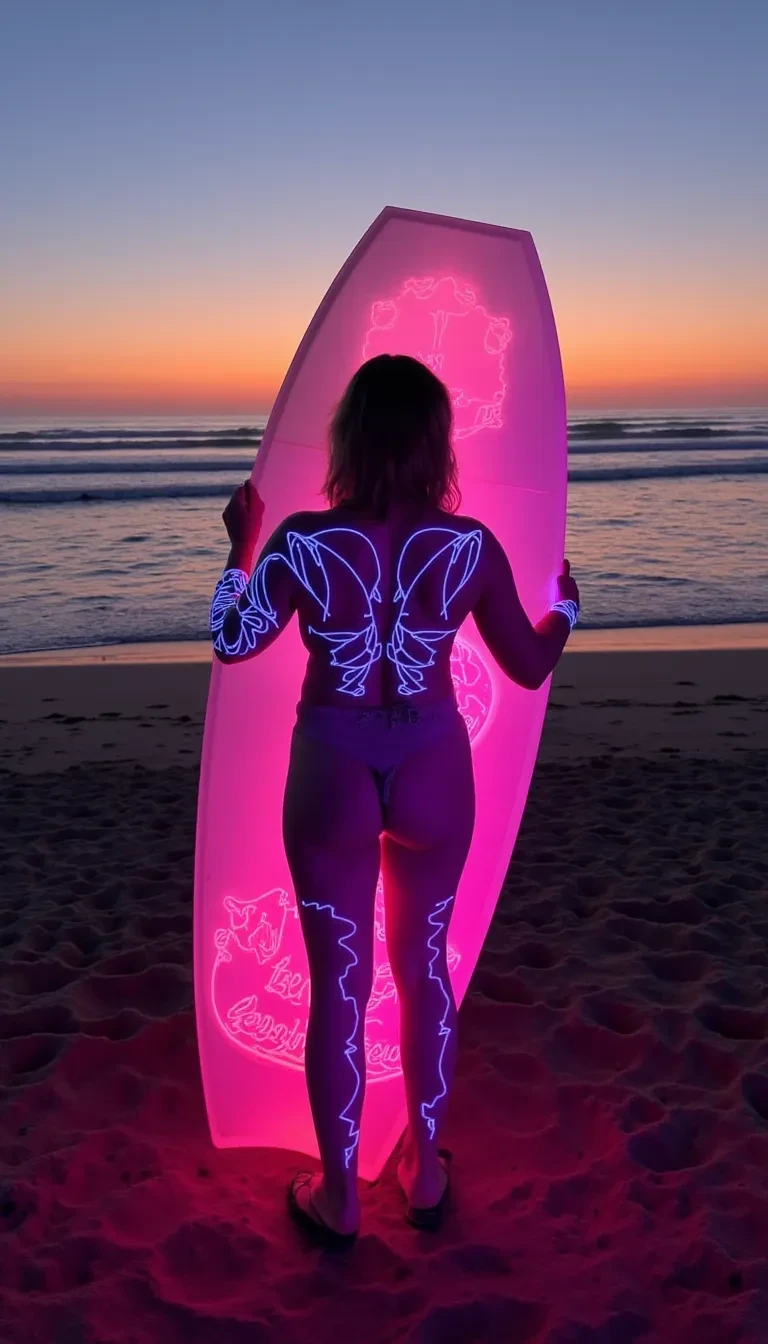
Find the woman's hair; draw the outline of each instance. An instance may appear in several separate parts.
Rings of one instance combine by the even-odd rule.
[[[460,502],[457,465],[451,440],[452,410],[448,389],[423,363],[405,355],[383,355],[368,360],[356,371],[333,415],[329,434],[330,456],[324,491],[331,507],[344,504],[384,517],[392,501],[406,500],[455,512]]]

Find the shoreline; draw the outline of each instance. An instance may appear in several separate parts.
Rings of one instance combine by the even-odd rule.
[[[607,644],[581,635],[560,661],[553,676],[538,759],[541,764],[595,757],[668,757],[680,754],[715,759],[732,758],[768,748],[768,644],[728,645],[733,632],[713,647],[713,635],[724,632],[700,627],[682,648],[672,639],[659,648],[647,638],[642,648],[613,639]],[[71,765],[132,763],[155,770],[179,765],[195,769],[199,765],[212,656],[208,643],[142,645],[24,655],[0,660],[0,717],[4,729],[0,745],[0,769],[18,773],[67,770]]]
[[[630,627],[574,631],[565,650],[565,655],[584,653],[677,653],[718,650],[768,650],[768,623],[757,622],[726,625]],[[124,665],[145,664],[152,665],[210,663],[211,648],[209,640],[190,641],[140,642],[29,651],[0,655],[0,669],[18,667],[57,667],[111,664]]]

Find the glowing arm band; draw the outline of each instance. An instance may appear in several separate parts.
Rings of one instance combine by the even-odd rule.
[[[216,652],[231,658],[245,657],[259,651],[267,635],[276,636],[284,622],[280,621],[276,610],[266,591],[265,578],[270,562],[280,557],[273,551],[261,560],[250,579],[244,570],[230,567],[224,571],[215,589],[210,612],[210,630]]]
[[[570,630],[573,630],[578,620],[580,608],[578,604],[572,600],[568,599],[560,599],[551,606],[550,610],[559,612],[567,617],[569,622]]]

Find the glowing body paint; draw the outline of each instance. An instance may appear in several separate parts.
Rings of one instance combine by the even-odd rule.
[[[286,565],[302,588],[318,603],[320,621],[328,621],[332,604],[331,581],[325,561],[332,556],[353,576],[363,597],[366,610],[364,624],[359,631],[326,632],[310,626],[309,632],[327,641],[331,647],[330,664],[343,670],[343,679],[337,690],[355,696],[364,695],[364,684],[371,666],[381,656],[381,647],[377,637],[374,604],[380,601],[380,568],[377,554],[369,538],[355,529],[329,528],[310,534],[288,531],[286,538],[286,553],[273,550],[262,559],[249,580],[242,570],[226,569],[217,585],[211,606],[210,627],[216,650],[231,657],[239,657],[257,651],[259,639],[278,627],[278,616],[269,594],[268,575],[275,565]],[[375,566],[375,582],[369,587],[338,548],[327,539],[351,535],[364,543]],[[224,627],[233,615],[232,634]],[[312,574],[308,563],[310,558],[314,562]]]
[[[429,922],[434,931],[429,937],[427,945],[432,953],[429,965],[429,979],[437,982],[444,1001],[444,1011],[438,1027],[438,1036],[441,1042],[437,1067],[441,1085],[441,1089],[431,1101],[422,1103],[420,1109],[428,1128],[430,1139],[435,1137],[435,1120],[431,1113],[446,1094],[447,1090],[443,1069],[443,1061],[451,1030],[446,1024],[446,1019],[451,1007],[451,999],[441,977],[435,973],[435,963],[441,950],[433,945],[433,939],[444,932],[449,916],[442,920],[438,918],[451,904],[453,896],[439,902],[429,918]]]
[[[382,656],[374,604],[380,603],[381,567],[375,547],[367,535],[356,529],[330,528],[309,534],[287,532],[287,553],[271,552],[258,564],[250,580],[242,570],[226,569],[217,584],[211,607],[210,626],[216,650],[235,658],[258,651],[259,639],[278,627],[277,613],[268,593],[268,575],[273,566],[284,562],[304,590],[318,603],[320,620],[327,623],[332,611],[332,582],[325,561],[333,556],[354,578],[365,601],[365,622],[359,630],[324,631],[311,624],[307,631],[329,643],[331,665],[344,671],[337,691],[357,697],[363,695],[369,670]],[[442,630],[426,628],[412,629],[407,623],[409,602],[427,571],[442,559],[446,561],[440,607],[434,618],[448,621],[450,607],[475,572],[482,545],[482,533],[434,526],[417,529],[404,542],[396,567],[395,603],[399,605],[386,655],[399,671],[398,693],[411,696],[427,690],[423,672],[433,665],[438,644],[457,634],[458,626]],[[326,539],[339,534],[349,534],[364,542],[375,567],[375,581],[370,587],[343,554]],[[434,540],[434,548],[408,581],[405,576],[410,556],[417,543],[428,537]],[[238,617],[231,635],[224,628],[234,613]],[[309,554],[315,563],[311,575],[306,562]]]
[[[419,581],[439,558],[446,554],[450,556],[443,582],[440,617],[448,621],[450,606],[474,573],[482,545],[482,534],[477,530],[462,533],[454,529],[433,527],[416,530],[404,543],[397,563],[395,601],[400,603],[391,639],[387,645],[387,655],[397,669],[399,676],[398,693],[411,696],[425,690],[424,671],[433,665],[437,646],[445,639],[456,635],[457,627],[443,631],[426,629],[412,630],[407,623],[409,601]],[[441,539],[432,555],[424,562],[410,581],[406,583],[405,571],[409,550],[421,538],[430,534]]]
[[[555,328],[535,248],[528,233],[389,209],[372,226],[328,292],[297,353],[271,414],[251,477],[265,502],[265,537],[292,515],[315,512],[309,530],[316,530],[329,413],[362,360],[378,353],[405,353],[424,360],[447,384],[452,400],[463,512],[491,529],[508,555],[522,603],[534,623],[550,609],[564,549],[567,457],[564,395]],[[300,921],[281,841],[282,786],[307,654],[295,621],[276,638],[268,617],[275,570],[267,569],[262,607],[253,609],[269,626],[263,637],[253,623],[250,635],[275,641],[261,657],[213,665],[202,760],[195,877],[195,996],[204,1093],[212,1136],[218,1146],[279,1147],[318,1155],[303,1069],[310,986]],[[502,677],[470,621],[460,628],[451,651],[451,677],[472,741],[478,810],[471,852],[453,901],[447,968],[457,1005],[470,981],[508,866],[534,763],[549,687],[527,692]],[[386,953],[382,888],[376,894],[373,989],[358,1035],[368,1083],[356,1151],[363,1179],[377,1177],[405,1126],[405,1099],[398,1040],[398,1000]],[[336,595],[339,559],[306,545],[291,557],[321,601],[301,600],[317,633],[353,638],[326,646],[338,650],[338,683],[356,706],[355,690],[369,675],[368,610],[364,591],[351,629],[322,614],[324,588],[318,553]],[[430,658],[439,646],[416,642],[424,623],[419,590],[401,604],[399,634],[377,622],[385,657],[411,691],[430,684]],[[337,554],[352,559],[370,594],[376,574],[356,539],[325,538]],[[402,592],[433,548],[426,538],[404,553]],[[345,1018],[338,1066],[354,1092],[354,1078]],[[433,626],[440,635],[456,627],[457,602]],[[434,1117],[439,1096],[422,1097],[424,1125]],[[461,577],[470,549],[451,566],[451,583]],[[233,647],[238,639],[233,615],[225,627]],[[436,571],[430,567],[421,582],[434,588]],[[438,1039],[443,1063],[452,1040]],[[238,597],[233,586],[221,602],[231,606]],[[344,1123],[346,1148],[354,1142],[350,1124]],[[439,1008],[445,1002],[436,982],[432,987]],[[433,913],[434,930],[449,911]],[[450,551],[436,562],[449,567]]]
[[[577,623],[579,615],[579,607],[577,603],[570,599],[562,599],[557,601],[552,606],[550,610],[559,612],[563,614],[567,617],[571,631],[572,631]]]
[[[339,937],[338,944],[351,958],[338,980],[343,1001],[351,1003],[354,1010],[354,1025],[347,1039],[344,1054],[355,1076],[353,1092],[338,1119],[349,1128],[349,1142],[344,1151],[345,1165],[349,1166],[359,1141],[359,1128],[356,1123],[347,1113],[354,1104],[361,1088],[361,1076],[355,1061],[355,1056],[358,1052],[358,1047],[355,1041],[360,1025],[360,1011],[355,997],[347,992],[344,982],[351,969],[358,964],[358,957],[348,942],[357,933],[357,925],[352,921],[337,914],[332,905],[306,901],[301,903],[304,909],[314,909],[318,911],[329,911],[332,919],[338,922],[349,926],[349,932]]]

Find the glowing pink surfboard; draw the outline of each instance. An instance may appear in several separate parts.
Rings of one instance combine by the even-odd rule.
[[[554,320],[534,243],[526,232],[387,207],[370,227],[332,284],[299,346],[274,406],[252,475],[266,504],[263,540],[288,513],[320,507],[329,414],[359,363],[380,352],[406,353],[422,359],[446,382],[453,400],[463,512],[480,518],[498,535],[510,557],[522,601],[535,623],[555,596],[554,579],[563,556],[566,503],[566,431],[563,380]],[[276,1146],[318,1155],[302,1067],[310,984],[297,910],[281,840],[281,807],[291,733],[307,656],[294,621],[265,654],[240,665],[213,664],[206,719],[198,813],[195,889],[195,996],[203,1081],[212,1139],[217,1146]],[[460,1003],[477,961],[510,860],[538,748],[549,683],[533,694],[514,685],[497,669],[469,620],[459,633],[452,661],[455,688],[473,740],[478,821],[449,932],[449,962],[456,1000]],[[397,996],[386,957],[381,889],[376,908],[374,988],[366,1016],[367,1091],[361,1127],[358,1170],[365,1179],[376,1178],[407,1123],[399,1056]]]

